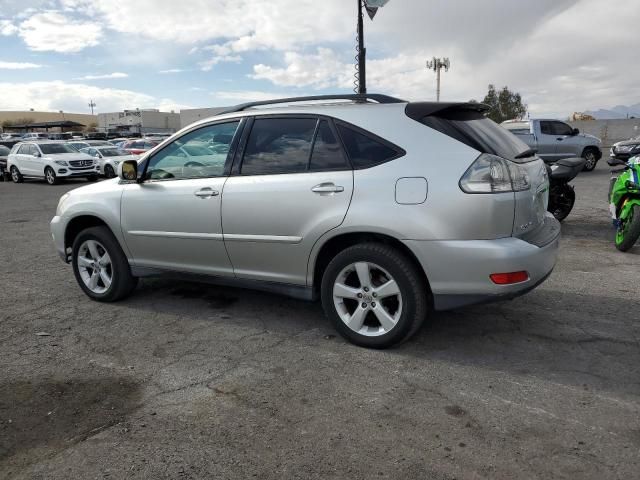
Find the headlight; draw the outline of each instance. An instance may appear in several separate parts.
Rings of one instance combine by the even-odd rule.
[[[60,216],[63,208],[63,206],[66,201],[70,196],[70,195],[71,194],[67,193],[63,195],[62,195],[58,203],[56,210],[56,216]]]
[[[68,163],[65,161],[60,160],[56,160],[55,163],[62,166],[68,166]]]

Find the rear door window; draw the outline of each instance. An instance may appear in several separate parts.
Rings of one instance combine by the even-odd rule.
[[[310,161],[309,169],[313,171],[332,170],[342,170],[349,169],[350,167],[343,153],[342,149],[327,120],[321,120],[318,125],[313,146],[313,150]]]
[[[241,167],[241,175],[257,175],[295,173],[305,172],[308,166],[317,120],[313,118],[257,118],[254,123],[246,145]]]
[[[554,135],[563,136],[569,136],[572,134],[573,128],[568,125],[562,122],[556,121],[555,122],[551,122],[553,127]]]
[[[352,164],[353,168],[358,169],[367,168],[384,163],[404,155],[405,152],[386,141],[371,134],[342,123],[337,123],[337,128],[342,139],[346,151]]]

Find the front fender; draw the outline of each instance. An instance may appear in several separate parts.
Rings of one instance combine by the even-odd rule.
[[[630,213],[634,206],[640,207],[640,198],[636,197],[627,197],[623,202],[620,209],[619,218],[621,220],[626,220],[629,216]]]

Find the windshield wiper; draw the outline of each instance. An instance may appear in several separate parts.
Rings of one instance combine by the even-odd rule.
[[[514,157],[516,159],[520,159],[534,156],[537,152],[537,149],[531,149],[531,148],[522,152]]]

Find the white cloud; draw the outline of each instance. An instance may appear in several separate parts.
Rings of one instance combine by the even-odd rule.
[[[85,81],[92,80],[115,79],[127,78],[130,76],[126,73],[120,72],[113,72],[115,73],[96,75],[88,75],[74,79],[79,80]]]
[[[73,53],[78,52],[86,48],[98,45],[103,34],[101,24],[89,21],[79,21],[54,11],[47,11],[41,13],[37,13],[20,23],[18,33],[29,48],[34,51],[51,51],[63,53]]]
[[[18,32],[18,28],[10,21],[5,19],[1,19],[3,20],[0,20],[0,35],[6,36],[10,36],[15,34]]]
[[[277,93],[265,91],[217,91],[212,93],[212,96],[217,100],[223,102],[242,103],[256,101],[261,101],[305,95],[300,93]]]
[[[92,98],[97,105],[98,111],[105,112],[136,108],[153,108],[179,106],[179,104],[168,99],[158,99],[149,95],[124,89],[102,88],[91,85],[76,83],[68,83],[61,81],[47,81],[41,82],[0,83],[0,91],[4,92],[0,98],[0,110],[26,110],[30,108],[43,111],[87,112],[87,104]]]
[[[183,69],[176,68],[172,69],[161,70],[157,73],[162,74],[174,74],[184,72],[184,70]]]
[[[228,63],[239,63],[242,61],[242,57],[235,55],[217,55],[206,61],[199,62],[198,64],[202,71],[209,71],[213,69],[213,67],[223,62]]]
[[[42,65],[32,63],[24,62],[12,62],[0,61],[0,69],[17,70],[32,69],[41,68]]]

